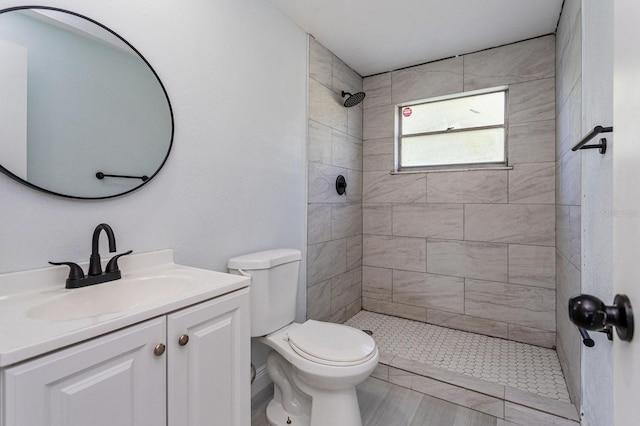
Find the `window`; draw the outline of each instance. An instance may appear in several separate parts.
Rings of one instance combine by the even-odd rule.
[[[397,109],[398,119],[398,170],[414,170],[438,168],[448,168],[452,166],[470,167],[506,165],[505,132],[505,123],[506,87],[466,93],[399,105]]]

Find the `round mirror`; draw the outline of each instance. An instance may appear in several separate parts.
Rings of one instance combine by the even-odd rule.
[[[174,130],[172,109],[165,89],[157,75],[145,58],[130,44],[117,34],[96,21],[69,11],[45,7],[18,7],[0,11],[0,170],[11,177],[35,189],[71,198],[90,199],[110,198],[130,192],[149,182],[165,163],[171,148]]]

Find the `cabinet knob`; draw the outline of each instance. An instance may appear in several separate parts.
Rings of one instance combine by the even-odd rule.
[[[189,341],[189,336],[185,334],[184,334],[179,337],[178,342],[180,346],[185,346]]]
[[[166,347],[164,344],[160,343],[156,345],[154,349],[154,355],[159,356],[163,355],[166,349]]]

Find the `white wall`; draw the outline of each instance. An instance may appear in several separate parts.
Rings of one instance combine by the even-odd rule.
[[[259,0],[194,0],[183,2],[156,0],[89,2],[77,0],[52,0],[48,5],[75,11],[99,21],[120,34],[144,54],[165,84],[174,109],[176,130],[172,153],[166,165],[150,184],[127,196],[105,201],[77,201],[50,196],[21,185],[0,174],[0,273],[48,266],[48,260],[84,261],[89,257],[91,233],[98,223],[107,222],[114,228],[119,251],[132,250],[140,252],[170,247],[174,249],[176,261],[187,265],[224,271],[228,257],[275,247],[291,247],[306,250],[306,117],[307,39],[304,33],[267,2]],[[304,283],[301,277],[298,311],[298,318],[304,318]],[[0,0],[0,9],[31,2]],[[103,240],[100,251],[108,253]]]
[[[638,307],[640,303],[640,289],[638,281],[638,254],[640,250],[640,199],[638,195],[638,183],[640,179],[640,147],[638,140],[640,125],[638,118],[638,102],[640,98],[640,56],[636,54],[640,41],[640,28],[637,23],[640,12],[640,3],[636,0],[616,0],[614,4],[614,124],[617,146],[614,152],[613,191],[614,206],[621,214],[614,218],[614,293],[623,294],[628,296],[635,312],[636,329],[631,342],[615,341],[613,350],[614,360],[614,424],[617,426],[638,425],[638,396],[640,392],[640,340],[638,333]]]

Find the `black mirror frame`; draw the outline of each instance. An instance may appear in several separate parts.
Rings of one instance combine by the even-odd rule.
[[[163,92],[166,99],[171,121],[171,131],[169,145],[167,152],[163,160],[154,173],[146,179],[143,179],[141,184],[127,191],[108,196],[96,197],[83,197],[64,194],[42,188],[31,183],[17,176],[4,167],[0,163],[0,171],[16,181],[33,189],[49,194],[66,198],[84,200],[100,200],[113,198],[128,194],[139,189],[153,179],[164,166],[170,154],[173,144],[175,129],[175,124],[173,110],[168,94],[164,85],[155,70],[143,55],[130,43],[117,33],[99,22],[84,15],[61,8],[46,6],[31,5],[13,7],[0,10],[0,14],[18,10],[39,9],[48,10],[66,13],[86,20],[102,28],[118,38],[137,54],[149,68],[158,82]]]

